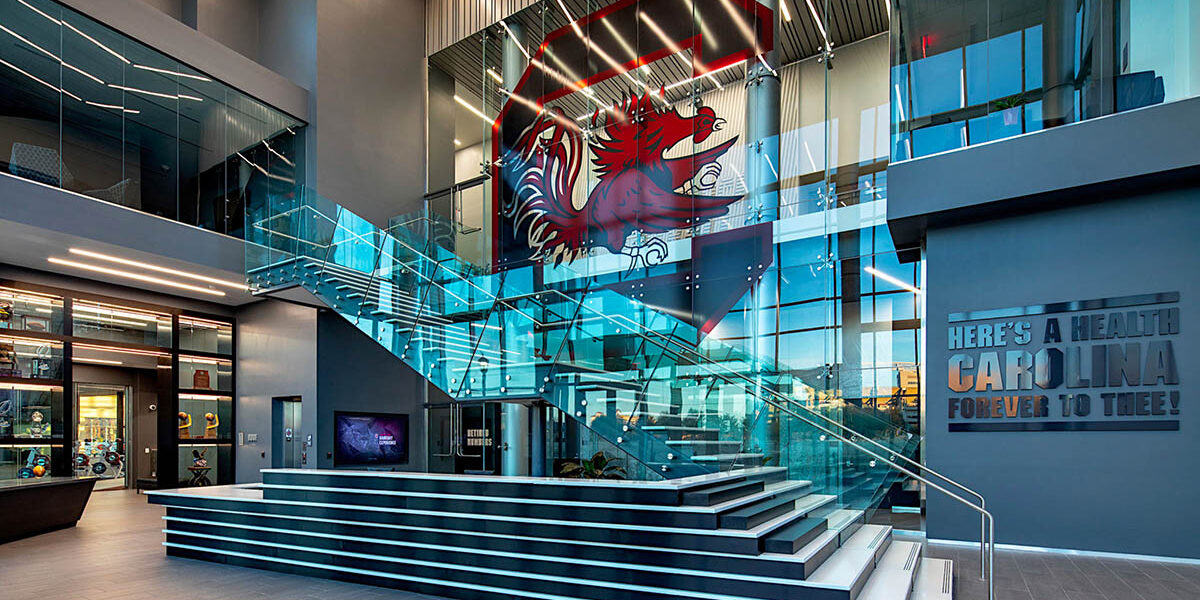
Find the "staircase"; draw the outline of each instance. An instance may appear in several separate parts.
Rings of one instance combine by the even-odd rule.
[[[950,598],[949,563],[921,558],[919,545],[892,540],[890,527],[864,524],[898,475],[889,463],[912,452],[920,440],[873,410],[823,397],[782,367],[710,338],[698,345],[695,327],[583,278],[547,286],[531,266],[491,274],[465,262],[433,241],[437,218],[426,215],[384,232],[343,208],[308,192],[258,213],[248,228],[247,277],[257,294],[270,295],[303,288],[457,401],[537,398],[553,406],[643,467],[644,482],[328,471],[265,471],[262,486],[234,486],[156,493],[151,500],[168,506],[168,554],[346,579],[460,598],[758,598]]]
[[[655,481],[605,481],[306,470],[265,470],[263,484],[149,492],[151,502],[166,505],[166,545],[168,555],[358,582],[462,599],[536,598],[550,600],[658,600],[692,598],[719,600],[812,600],[950,599],[953,587],[950,562],[922,557],[920,544],[893,539],[891,527],[865,524],[863,511],[840,507],[834,495],[814,493],[811,482],[785,479],[785,469],[777,467]]]

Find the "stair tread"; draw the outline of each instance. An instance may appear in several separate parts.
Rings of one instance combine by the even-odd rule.
[[[823,532],[828,531],[826,519],[818,517],[803,517],[792,522],[771,533],[763,542],[763,551],[792,554],[799,549],[795,547],[798,542],[805,545]]]
[[[910,542],[893,542],[879,561],[859,596],[859,600],[907,600],[914,584],[915,574],[920,564],[921,548],[920,543]]]
[[[731,510],[763,500],[769,499],[773,496],[812,486],[812,482],[805,480],[789,480],[765,485],[763,490],[724,502],[712,505],[714,511],[720,513]]]
[[[763,491],[765,487],[761,481],[752,481],[740,480],[683,494],[683,503],[689,505],[712,505],[712,498],[732,494],[738,494],[732,499],[737,499],[752,493]]]
[[[953,600],[953,564],[951,560],[931,558],[922,558],[917,570],[915,586],[910,600]]]
[[[878,543],[875,542],[881,529],[890,529],[890,527],[874,525],[864,525],[826,560],[807,581],[812,584],[840,589],[849,590],[874,568]]]
[[[760,458],[765,455],[761,453],[732,453],[728,454],[698,455],[692,455],[692,461],[715,461],[732,460],[744,458]]]

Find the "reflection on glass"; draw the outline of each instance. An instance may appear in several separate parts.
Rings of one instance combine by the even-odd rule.
[[[918,0],[898,4],[894,17],[901,25],[893,46],[891,83],[893,90],[893,160],[902,160],[1198,95],[1200,80],[1194,76],[1200,32],[1194,21],[1195,4],[1189,0],[1132,0],[1111,5],[1092,2],[1052,2],[1014,5],[996,0],[968,0],[951,16],[938,1]]]
[[[181,393],[179,404],[180,408],[178,434],[180,439],[229,439],[232,425],[231,419],[232,397],[228,396]]]
[[[7,329],[59,334],[63,333],[63,301],[61,297],[14,289],[0,287],[0,329]]]
[[[179,317],[179,346],[180,350],[218,354],[232,354],[233,348],[233,329],[230,323],[190,317]]]
[[[179,360],[179,387],[183,389],[232,391],[232,361],[226,360],[184,356],[180,355]]]
[[[37,385],[0,383],[0,438],[10,437],[24,439],[62,438],[62,388],[57,386],[41,386]]]
[[[48,446],[29,444],[10,444],[0,443],[0,481],[11,480],[31,480],[50,476],[50,460],[53,446]]]
[[[60,380],[62,376],[63,346],[60,342],[29,338],[12,337],[0,335],[0,377]]]
[[[0,163],[11,174],[142,211],[240,237],[247,197],[268,193],[291,193],[280,186],[303,184],[303,124],[89,18],[47,0],[0,0]]]
[[[96,476],[109,481],[98,485],[105,487],[119,487],[124,485],[127,462],[125,439],[125,413],[129,390],[122,386],[95,384],[76,384],[76,435],[73,462],[76,474]]]
[[[171,315],[83,300],[76,300],[72,307],[73,336],[164,347],[171,346]]]

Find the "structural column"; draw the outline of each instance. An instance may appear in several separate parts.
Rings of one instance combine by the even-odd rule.
[[[530,450],[534,445],[531,439],[530,409],[527,405],[509,402],[502,405],[501,452],[501,475],[530,475]],[[515,20],[507,25],[511,35],[504,32],[502,50],[502,76],[504,89],[511,91],[516,87],[527,65],[527,59],[523,47],[525,40],[524,28]],[[534,464],[544,465],[544,459]],[[544,450],[544,443],[538,447]]]
[[[777,220],[779,201],[780,136],[781,123],[780,118],[781,87],[776,50],[772,50],[748,62],[746,75],[745,132],[748,145],[745,170],[749,216],[757,216],[756,223]],[[771,9],[773,16],[779,8],[777,0],[759,0],[761,4]],[[775,27],[778,16],[767,22],[758,22],[756,27]]]

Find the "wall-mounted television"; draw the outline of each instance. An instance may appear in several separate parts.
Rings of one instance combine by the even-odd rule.
[[[334,412],[334,466],[381,466],[406,464],[408,460],[409,416],[405,414]]]

